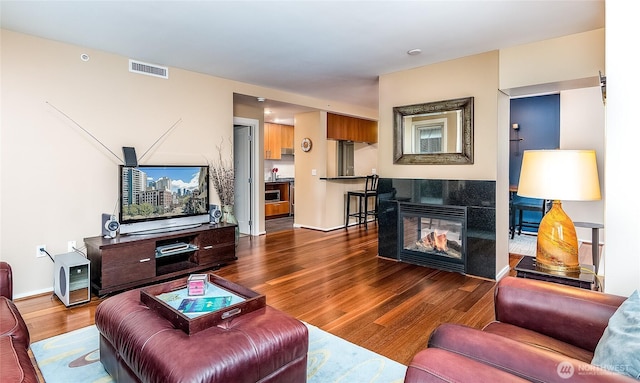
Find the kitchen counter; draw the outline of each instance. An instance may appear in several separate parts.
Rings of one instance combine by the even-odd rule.
[[[366,179],[366,176],[339,176],[335,177],[320,177],[321,180],[335,181],[346,180],[355,180]]]
[[[294,182],[294,178],[277,178],[276,181],[268,180],[265,181],[265,184],[284,183],[289,183]]]

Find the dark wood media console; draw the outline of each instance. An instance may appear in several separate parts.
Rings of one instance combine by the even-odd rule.
[[[156,234],[140,235],[125,235],[114,238],[105,238],[101,236],[85,238],[84,242],[87,249],[87,255],[91,263],[91,285],[95,293],[99,295],[120,291],[201,271],[223,265],[237,259],[235,253],[235,231],[236,225],[221,223],[216,225],[206,224],[195,228]]]

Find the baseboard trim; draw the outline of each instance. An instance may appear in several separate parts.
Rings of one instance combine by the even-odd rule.
[[[294,224],[294,227],[299,228],[303,228],[320,231],[327,232],[339,229],[344,229],[344,226],[338,226],[331,228],[323,228],[306,225],[298,225]]]
[[[509,273],[511,269],[509,265],[506,265],[496,276],[496,281],[499,281],[506,276],[510,274]]]
[[[46,294],[53,293],[53,288],[44,288],[46,289],[42,289],[28,292],[27,293],[19,294],[14,295],[13,300],[18,300],[23,298],[27,298]]]

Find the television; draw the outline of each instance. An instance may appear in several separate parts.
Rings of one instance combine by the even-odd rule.
[[[121,166],[119,168],[119,212],[120,234],[148,234],[196,227],[209,221],[209,167],[197,165],[190,166],[180,165],[149,165],[134,167]]]

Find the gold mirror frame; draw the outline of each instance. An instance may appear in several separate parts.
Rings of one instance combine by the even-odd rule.
[[[394,164],[435,164],[439,165],[454,164],[473,164],[473,130],[474,125],[473,110],[474,97],[456,99],[413,105],[393,107],[394,129]],[[450,111],[462,111],[462,151],[457,153],[412,154],[403,152],[404,144],[404,130],[403,121],[406,116],[420,115],[432,113],[447,112]]]

